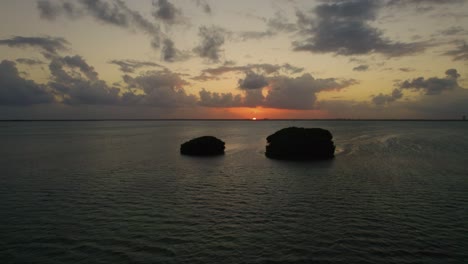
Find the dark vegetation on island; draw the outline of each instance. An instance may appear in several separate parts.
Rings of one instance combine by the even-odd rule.
[[[325,160],[334,158],[335,146],[332,140],[333,137],[330,131],[320,128],[306,128],[291,127],[282,129],[267,137],[267,142],[265,155],[269,158],[284,160]],[[213,136],[202,136],[183,143],[180,148],[180,153],[184,155],[197,156],[210,156],[223,155],[225,148],[225,142]]]
[[[318,128],[306,128],[290,127],[282,129],[267,137],[267,143],[265,155],[269,158],[287,160],[321,160],[332,159],[334,156],[335,146],[332,140],[333,137],[329,130]]]
[[[181,145],[180,150],[181,154],[185,155],[196,156],[210,156],[223,155],[225,148],[225,142],[224,142],[217,138],[212,136],[203,136],[191,140],[186,142]]]

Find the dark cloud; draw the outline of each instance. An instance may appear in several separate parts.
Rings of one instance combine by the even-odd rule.
[[[200,56],[200,57],[208,59],[214,62],[218,62],[220,60],[221,52],[222,52],[221,48],[225,41],[226,31],[220,27],[212,26],[211,27],[201,26],[198,34],[201,40],[199,45],[192,50]]]
[[[468,113],[468,89],[457,89],[450,91],[450,93],[444,93],[443,96],[423,96],[419,101],[408,103],[402,106],[398,106],[414,111],[425,118],[432,118],[430,119],[440,118],[461,119],[461,116]]]
[[[174,45],[174,42],[170,39],[165,39],[163,43],[163,47],[161,53],[162,51],[162,56],[163,60],[168,62],[172,62],[175,60],[177,53],[177,51]]]
[[[390,95],[385,95],[381,93],[378,95],[373,97],[372,100],[374,104],[379,105],[384,105],[395,101],[402,98],[403,96],[401,89],[394,89]]]
[[[244,91],[243,104],[244,107],[251,107],[251,108],[265,105],[265,97],[263,94],[263,93],[262,89],[256,89],[252,90],[246,90]]]
[[[276,12],[273,18],[268,19],[267,22],[267,27],[274,32],[281,32],[290,33],[294,32],[298,30],[297,24],[289,22],[286,16],[281,12]]]
[[[201,7],[203,11],[207,14],[211,14],[212,13],[212,9],[210,5],[204,0],[195,0],[195,2],[197,5],[197,6]]]
[[[134,103],[159,107],[167,107],[171,108],[194,105],[196,104],[196,97],[192,95],[187,94],[182,87],[188,83],[182,79],[180,75],[172,72],[166,69],[162,71],[151,71],[134,78],[129,76],[125,76],[124,80],[131,89],[136,89],[144,92],[144,96],[140,96],[132,94],[129,94],[128,98],[132,99]]]
[[[123,76],[124,84],[111,86],[101,79],[95,69],[80,56],[57,56],[51,58],[49,69],[51,74],[49,83],[41,85],[21,77],[13,61],[3,61],[0,66],[0,105],[23,105],[56,103],[74,106],[82,105],[109,106],[142,106],[166,108],[194,107],[197,103],[197,97],[186,93],[183,86],[189,84],[182,78],[182,74],[173,73],[167,69],[156,71],[149,71],[134,77],[127,75]],[[120,66],[123,72],[132,72],[139,67],[158,67],[156,63],[128,60],[116,60],[109,62]],[[18,59],[25,63],[33,63],[25,59]]]
[[[282,65],[282,69],[287,73],[293,74],[297,74],[303,72],[304,70],[304,68],[300,67],[293,66],[288,63]]]
[[[52,79],[49,83],[50,88],[54,90],[56,95],[61,98],[63,103],[69,105],[116,105],[139,106],[148,106],[166,108],[171,108],[189,106],[196,104],[196,97],[193,95],[188,95],[182,87],[188,83],[182,79],[180,75],[172,72],[166,69],[159,71],[149,71],[135,77],[127,75],[123,77],[125,84],[119,86],[126,91],[122,93],[120,89],[108,85],[102,80],[100,80],[93,67],[87,64],[80,56],[68,57],[56,58],[50,63],[49,68],[52,75]],[[122,65],[123,69],[127,71],[133,69],[150,65],[153,66],[151,63],[135,61],[115,61],[117,65]]]
[[[246,72],[246,75],[244,79],[239,79],[238,83],[240,89],[250,90],[261,89],[267,86],[268,86],[268,82],[265,76],[251,72]]]
[[[267,20],[264,20],[266,24],[266,31],[249,31],[239,32],[239,36],[242,40],[255,39],[259,39],[271,37],[278,35],[280,33],[292,33],[297,32],[298,28],[297,24],[289,22],[283,13],[277,12],[274,17]]]
[[[257,80],[262,78],[256,75],[250,90],[246,88],[242,89],[242,95],[234,95],[231,93],[215,93],[204,90],[200,93],[200,105],[210,107],[264,107],[282,109],[299,109],[303,110],[316,108],[317,93],[325,91],[338,90],[345,88],[358,82],[354,80],[339,80],[334,78],[322,79],[315,79],[309,74],[304,74],[298,77],[277,76],[264,79],[269,83],[268,88],[261,89],[261,87],[256,89],[252,88],[262,86],[261,81]],[[262,94],[266,90],[266,97]]]
[[[283,76],[270,79],[270,86],[271,88],[265,98],[264,106],[272,108],[289,109],[314,109],[316,100],[317,99],[316,94],[323,91],[338,90],[342,89],[356,83],[356,80],[348,80],[340,81],[334,78],[322,79],[315,79],[309,74],[303,74],[302,76],[294,78]]]
[[[190,53],[185,51],[181,51],[176,48],[174,43],[171,39],[167,38],[163,41],[163,46],[161,52],[162,59],[167,62],[183,61],[188,59],[192,56],[191,55]]]
[[[49,65],[49,69],[52,75],[52,79],[48,85],[54,90],[56,94],[62,98],[63,103],[72,105],[95,104],[118,104],[120,100],[119,93],[119,89],[110,87],[103,81],[98,78],[98,75],[92,66],[88,65],[82,57],[78,56],[65,56],[67,57],[54,58]]]
[[[108,63],[118,65],[121,71],[125,73],[134,73],[137,69],[145,67],[164,67],[160,65],[155,63],[146,61],[130,60],[113,60]]]
[[[467,33],[465,29],[459,26],[453,26],[444,30],[441,30],[440,33],[441,34],[445,36],[451,36],[465,34]]]
[[[97,80],[98,78],[98,74],[92,66],[88,65],[86,61],[80,56],[76,55],[77,56],[66,56],[62,58],[62,62],[67,66],[71,68],[76,68],[80,70],[89,80]]]
[[[458,89],[441,96],[423,96],[415,100],[398,100],[384,107],[370,103],[345,100],[337,100],[319,101],[319,108],[333,118],[350,118],[354,119],[369,118],[383,119],[381,118],[398,119],[404,118],[411,119],[461,119],[462,115],[468,113],[468,89]]]
[[[220,93],[207,91],[203,88],[199,93],[199,105],[206,107],[224,108],[239,107],[252,107],[263,106],[265,98],[264,97],[261,90],[244,90],[243,95],[230,93]]]
[[[217,107],[221,108],[230,107],[239,107],[244,106],[243,101],[241,95],[235,95],[231,93],[219,93],[207,91],[203,88],[199,93],[199,105],[207,107]]]
[[[417,5],[417,6],[429,4],[432,5],[437,5],[454,4],[466,3],[466,0],[417,0],[389,0],[387,3],[388,6],[404,6]]]
[[[171,3],[167,0],[153,0],[153,5],[155,9],[154,13],[153,11],[153,16],[157,19],[162,21],[165,23],[170,24],[174,24],[181,23],[182,19],[181,20],[182,13],[180,9],[176,8],[174,4]]]
[[[35,59],[23,58],[19,58],[15,60],[17,61],[15,62],[22,64],[28,65],[30,66],[41,65],[46,64],[43,61]]]
[[[461,5],[467,1],[465,0],[389,0],[385,2],[386,7],[391,8],[390,11],[393,12],[399,12],[402,10],[406,11],[408,9],[413,11],[417,14],[432,12],[433,16],[442,17],[460,17],[465,15],[459,14],[453,14],[446,9],[441,7],[445,6],[459,4]]]
[[[37,7],[40,13],[40,17],[44,19],[51,20],[55,20],[59,16],[63,14],[69,17],[76,18],[82,15],[81,10],[76,7],[73,2],[67,2],[63,1],[58,3],[52,2],[48,0],[37,0]]]
[[[41,18],[51,20],[53,20],[60,14],[62,10],[60,6],[53,3],[47,0],[41,0],[37,1],[37,8],[39,9]]]
[[[411,72],[415,70],[413,68],[403,67],[398,69],[400,70],[398,71],[405,72]]]
[[[57,38],[48,36],[42,37],[28,37],[16,36],[9,39],[4,39],[0,40],[0,45],[5,45],[11,47],[17,47],[22,48],[27,47],[31,47],[40,49],[46,57],[49,57],[58,54],[58,52],[68,50],[68,41],[63,38]]]
[[[104,0],[79,0],[78,2],[85,7],[89,14],[99,21],[110,24],[123,27],[129,27],[131,22],[129,14],[125,10],[120,7],[124,6],[123,2],[119,3],[118,1],[108,2]]]
[[[460,76],[456,69],[450,69],[445,72],[446,76],[445,78],[432,77],[427,79],[423,77],[416,78],[412,80],[407,80],[398,85],[400,89],[410,89],[424,92],[424,94],[429,95],[438,95],[445,91],[454,90],[460,87],[458,83],[458,79]]]
[[[214,75],[209,75],[205,73],[203,73],[199,75],[191,78],[193,80],[203,82],[213,80],[219,80],[219,77]]]
[[[450,56],[452,57],[454,61],[458,61],[462,60],[467,61],[468,59],[468,45],[465,43],[463,43],[463,44],[452,50],[450,50],[444,53],[444,55]]]
[[[295,74],[303,72],[304,68],[297,67],[292,65],[288,63],[282,65],[274,64],[269,64],[265,63],[263,64],[250,64],[243,66],[226,66],[226,65],[214,68],[210,68],[203,70],[201,75],[204,78],[215,77],[226,73],[233,72],[256,72],[265,74],[269,75],[270,74],[276,74],[282,72],[289,74]]]
[[[301,33],[308,37],[302,41],[297,41],[293,42],[294,51],[307,51],[317,53],[334,53],[340,55],[355,55],[375,53],[379,53],[391,57],[401,56],[416,53],[425,50],[427,44],[420,42],[409,43],[395,42],[383,37],[381,31],[374,27],[369,23],[376,20],[377,14],[381,7],[381,1],[367,0],[352,0],[348,1],[340,0],[325,2],[317,6],[314,10],[315,18],[311,18],[298,11],[298,24],[301,29]]]
[[[142,16],[139,12],[132,10],[121,0],[115,0],[119,8],[128,16],[131,23],[134,27],[144,32],[152,37],[151,46],[156,49],[160,47],[160,39],[164,36],[160,29],[159,25],[154,24],[149,21]]]
[[[265,31],[247,31],[241,32],[240,31],[239,36],[242,40],[257,39],[261,39],[276,36],[274,35],[278,35],[274,32],[269,30]]]
[[[368,65],[360,65],[358,66],[353,68],[353,71],[358,71],[363,72],[361,71],[366,71],[370,68],[369,67]]]
[[[55,20],[58,16],[63,15],[70,18],[77,18],[86,15],[93,17],[96,21],[107,24],[131,30],[138,30],[147,34],[152,37],[151,45],[155,48],[159,48],[162,33],[158,25],[152,23],[142,16],[140,13],[129,8],[123,0],[114,0],[110,1],[102,0],[80,0],[76,1],[66,0],[62,0],[61,2],[49,0],[39,0],[36,4],[42,18],[50,20]]]
[[[54,102],[54,98],[44,85],[37,84],[34,81],[25,79],[21,77],[14,61],[4,60],[0,64],[0,105],[22,105],[45,104]]]

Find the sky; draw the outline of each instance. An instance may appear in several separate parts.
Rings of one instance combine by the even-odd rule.
[[[468,0],[235,0],[2,0],[0,6],[0,119],[156,119],[173,118],[228,119],[232,118],[305,119],[346,118],[359,119],[459,119],[468,114]]]

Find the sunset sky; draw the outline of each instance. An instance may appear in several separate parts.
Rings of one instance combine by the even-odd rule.
[[[468,1],[462,0],[254,0],[131,0],[2,0],[0,6],[0,119],[89,119],[212,118],[431,118],[459,119],[468,114]]]

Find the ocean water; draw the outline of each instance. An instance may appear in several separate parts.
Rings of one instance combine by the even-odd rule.
[[[0,263],[318,263],[468,263],[468,122],[311,121],[107,121],[103,122],[0,122]],[[288,126],[321,127],[332,131],[337,149],[335,160],[316,162],[293,162],[270,160],[264,156],[266,137],[277,130]],[[179,155],[179,144],[201,135],[212,135],[226,141],[226,155],[213,158],[198,158]]]

